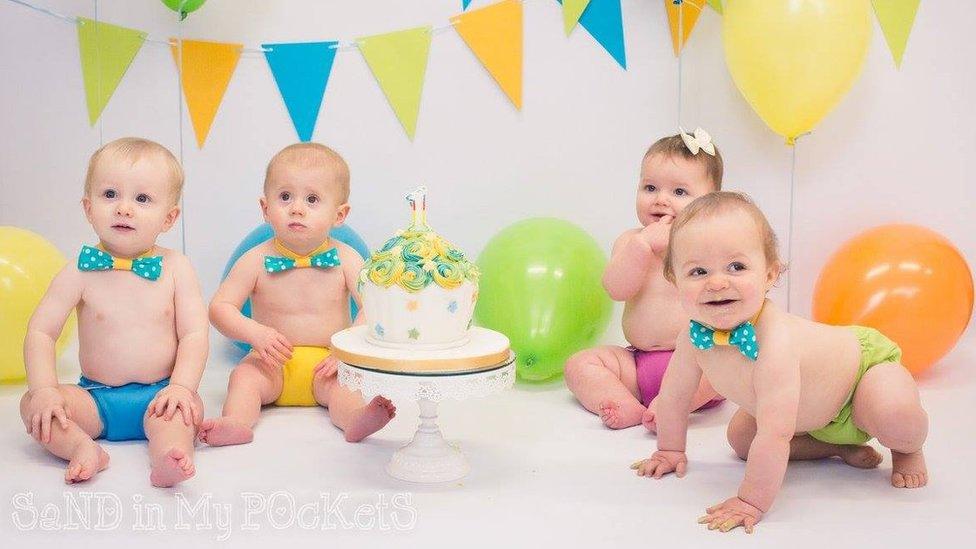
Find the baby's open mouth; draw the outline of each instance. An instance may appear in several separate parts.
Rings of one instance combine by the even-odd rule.
[[[709,301],[705,303],[705,305],[712,306],[719,306],[717,307],[729,305],[737,301],[738,300],[732,299],[724,299],[720,300]]]
[[[126,232],[135,230],[134,227],[130,226],[126,224],[116,224],[112,226],[112,228],[122,232]]]

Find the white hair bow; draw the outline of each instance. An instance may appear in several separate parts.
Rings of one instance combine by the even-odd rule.
[[[680,135],[687,148],[695,155],[701,150],[712,156],[715,156],[715,148],[710,136],[706,131],[699,127],[695,130],[693,135],[689,135],[683,128],[679,126]]]

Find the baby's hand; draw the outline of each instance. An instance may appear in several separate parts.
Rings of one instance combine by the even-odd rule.
[[[26,431],[39,442],[50,443],[51,424],[53,419],[57,418],[62,427],[66,429],[69,416],[65,406],[66,402],[60,391],[55,387],[43,387],[33,391],[26,414],[30,419]]]
[[[652,476],[656,479],[659,479],[666,474],[673,472],[680,478],[685,475],[687,466],[687,458],[684,452],[672,451],[659,451],[654,452],[650,458],[639,461],[630,466],[637,471],[638,476]]]
[[[669,239],[669,235],[674,216],[666,215],[656,222],[650,223],[641,230],[641,238],[645,240],[651,248],[654,254],[660,257],[666,252]]]
[[[698,524],[707,524],[709,530],[717,529],[723,532],[727,532],[739,526],[743,526],[746,532],[751,534],[756,523],[762,519],[763,511],[737,497],[733,497],[706,510],[706,515],[699,518]]]
[[[183,418],[185,425],[198,424],[202,421],[203,411],[198,405],[192,391],[186,387],[176,384],[170,384],[158,392],[147,408],[147,415],[161,417],[168,421],[174,417],[175,413],[179,410]]]
[[[316,365],[313,371],[313,379],[317,379],[320,377],[329,377],[335,375],[337,371],[339,362],[338,359],[330,355]]]
[[[285,336],[281,334],[276,330],[266,326],[262,326],[249,341],[252,347],[258,354],[265,364],[272,367],[281,367],[292,357],[292,345]]]

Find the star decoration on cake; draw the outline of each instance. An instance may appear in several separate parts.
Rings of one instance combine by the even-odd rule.
[[[411,311],[415,311],[418,309],[419,305],[419,301],[415,300],[411,300],[406,303],[406,306],[407,310]]]
[[[417,340],[419,337],[419,331],[415,328],[413,328],[408,331],[408,337],[411,339]]]
[[[456,300],[452,300],[449,304],[447,308],[450,313],[456,313],[456,312],[458,308],[458,304]]]
[[[375,324],[374,330],[378,336],[383,337],[384,335],[384,331],[383,327],[379,324]]]

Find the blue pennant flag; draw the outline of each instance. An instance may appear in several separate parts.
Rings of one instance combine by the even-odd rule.
[[[579,20],[579,24],[585,28],[617,62],[622,68],[626,69],[626,59],[621,8],[619,0],[591,0]],[[563,0],[557,0],[561,5]]]
[[[333,65],[337,42],[333,41],[319,42],[275,44],[263,44],[266,58],[300,140],[304,142],[311,141],[320,108]]]
[[[462,0],[462,11],[466,10],[469,6],[472,0]]]

